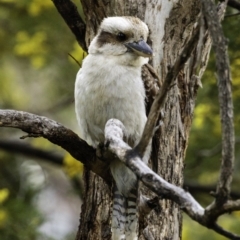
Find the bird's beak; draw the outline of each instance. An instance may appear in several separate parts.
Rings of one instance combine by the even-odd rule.
[[[137,42],[133,42],[127,43],[124,45],[130,50],[139,55],[139,56],[148,57],[152,56],[153,52],[151,48],[145,41],[141,40]]]

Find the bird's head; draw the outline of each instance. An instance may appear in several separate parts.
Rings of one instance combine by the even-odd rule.
[[[147,25],[138,18],[134,17],[108,17],[103,20],[100,26],[98,33],[91,43],[89,49],[89,54],[100,54],[110,58],[120,64],[129,65],[140,66],[148,62],[148,58],[152,56],[152,50],[146,42],[148,35],[148,29]]]

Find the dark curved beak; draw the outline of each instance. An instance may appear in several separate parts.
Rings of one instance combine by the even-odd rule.
[[[151,48],[145,41],[141,40],[137,42],[133,42],[127,43],[125,45],[127,48],[140,56],[147,57],[151,57],[153,53],[152,49]]]

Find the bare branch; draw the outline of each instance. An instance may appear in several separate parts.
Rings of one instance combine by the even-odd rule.
[[[232,91],[231,86],[231,80],[229,62],[227,51],[226,40],[224,36],[222,28],[220,24],[218,15],[216,7],[212,1],[202,0],[203,13],[207,21],[208,26],[213,43],[214,48],[216,56],[216,64],[217,70],[218,86],[220,109],[221,120],[222,126],[222,162],[220,171],[220,175],[217,187],[217,200],[219,204],[224,203],[228,198],[230,191],[230,186],[232,179],[232,175],[234,164],[234,144],[235,138],[234,134],[233,113]]]
[[[119,159],[126,163],[129,168],[135,173],[146,186],[160,196],[175,202],[193,219],[201,224],[218,232],[223,235],[232,239],[240,239],[239,237],[224,230],[214,223],[219,215],[236,210],[240,210],[240,200],[234,201],[228,201],[219,208],[214,205],[214,203],[204,210],[200,204],[187,192],[181,188],[173,185],[169,183],[156,174],[144,164],[138,156],[135,150],[132,150],[122,139],[124,135],[124,127],[119,120],[109,120],[106,126],[105,133],[106,140],[111,151],[119,157]],[[72,154],[76,158],[82,160],[88,159],[86,161],[82,161],[86,166],[91,168],[92,170],[106,179],[106,177],[103,173],[108,170],[107,163],[103,164],[102,162],[97,160],[94,162],[95,151],[70,130],[64,127],[58,123],[45,117],[42,117],[28,113],[10,110],[0,110],[0,126],[18,128],[32,135],[41,136],[62,147]],[[102,169],[104,165],[106,169]]]
[[[240,199],[236,200],[229,200],[226,202],[220,207],[217,206],[216,202],[214,202],[206,208],[206,211],[209,216],[214,219],[214,218],[216,219],[221,215],[225,213],[229,213],[235,211],[239,211],[240,209]]]
[[[55,6],[62,17],[76,38],[79,44],[85,52],[86,50],[87,52],[87,48],[85,40],[86,25],[79,14],[77,10],[77,8],[73,2],[69,0],[52,0]]]
[[[172,200],[177,203],[194,219],[201,218],[204,214],[204,210],[193,198],[190,194],[181,188],[176,186],[169,183],[163,179],[144,164],[135,149],[132,150],[122,139],[124,134],[124,126],[119,120],[115,119],[111,119],[106,123],[105,130],[105,139],[108,144],[108,149],[112,152],[133,171],[146,186],[158,195],[168,199]]]
[[[61,166],[63,165],[63,158],[64,158],[63,154],[56,152],[41,149],[33,146],[28,143],[18,140],[5,140],[0,139],[0,148],[8,152],[14,153],[18,153],[26,156],[33,157],[40,159],[44,159],[42,160]],[[215,185],[203,185],[196,183],[191,182],[193,181],[186,182],[185,180],[184,188],[192,194],[197,193],[204,193],[208,194],[213,191],[215,190]],[[155,207],[155,202],[152,199],[144,201],[142,200],[145,200],[143,195],[139,196],[142,198],[140,202],[141,211],[139,212],[143,213],[144,211],[144,216],[148,214],[145,213],[146,212],[145,208],[149,209],[150,210]],[[231,191],[231,195],[230,193],[231,198],[235,199],[240,198],[240,192],[235,191]],[[150,206],[149,207],[149,203],[153,203],[152,202],[154,203]],[[227,206],[228,202],[224,205]],[[143,206],[142,208],[141,206],[142,204]]]
[[[111,178],[108,169],[108,163],[100,160],[96,157],[96,150],[90,146],[84,141],[78,137],[78,135],[69,129],[58,123],[48,118],[32,114],[26,112],[11,110],[0,110],[0,127],[7,127],[16,128],[20,129],[29,134],[29,136],[43,137],[47,139],[51,142],[60,146],[67,151],[76,159],[84,164],[88,168],[100,176],[108,182],[109,182]]]
[[[218,208],[209,206],[209,207],[205,209],[194,199],[190,193],[186,191],[179,187],[169,183],[162,178],[151,170],[141,159],[135,149],[131,149],[129,145],[128,145],[122,140],[124,135],[124,126],[119,120],[115,119],[110,119],[107,123],[105,127],[105,139],[109,150],[114,154],[132,170],[138,177],[143,183],[147,187],[154,192],[159,196],[173,201],[179,205],[185,213],[189,215],[192,219],[196,221],[202,225],[209,228],[230,239],[240,239],[240,237],[223,229],[216,224],[217,217],[224,213],[234,211],[240,209],[240,200],[234,201],[229,201],[225,202],[225,204]]]

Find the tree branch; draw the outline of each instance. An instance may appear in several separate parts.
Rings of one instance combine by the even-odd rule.
[[[78,137],[79,136],[69,129],[58,123],[45,117],[40,116],[32,114],[26,112],[11,110],[0,110],[0,127],[5,127],[18,128],[30,134],[24,137],[43,137],[47,139],[51,142],[60,146],[67,151],[76,159],[84,164],[88,168],[103,178],[108,183],[110,182],[111,178],[110,174],[108,170],[108,163],[100,160],[96,156],[96,150],[90,146],[84,141]]]
[[[105,140],[109,150],[114,154],[134,172],[137,176],[143,183],[147,187],[154,192],[159,196],[173,201],[179,205],[185,213],[189,215],[192,219],[196,221],[202,225],[213,230],[226,237],[232,239],[240,239],[240,237],[223,229],[216,224],[217,217],[224,213],[233,211],[240,210],[240,200],[234,201],[229,201],[225,202],[222,206],[217,209],[211,205],[205,209],[194,199],[190,193],[182,189],[182,188],[169,183],[162,178],[151,170],[141,159],[135,149],[131,149],[129,145],[128,145],[122,140],[124,136],[124,126],[119,120],[115,119],[111,119],[106,123],[105,130]]]
[[[203,15],[205,16],[213,43],[213,47],[215,51],[216,57],[216,61],[218,84],[219,101],[220,105],[220,110],[222,129],[222,160],[219,179],[217,187],[217,191],[216,200],[218,204],[223,204],[228,198],[230,191],[230,185],[232,181],[232,174],[234,166],[234,145],[235,138],[234,134],[233,113],[232,91],[231,86],[231,80],[229,62],[227,51],[226,40],[224,36],[222,28],[220,24],[218,15],[216,7],[212,1],[206,0],[202,0],[202,7]]]
[[[55,6],[62,17],[76,38],[79,44],[85,52],[86,50],[87,52],[87,46],[85,41],[86,25],[81,17],[78,12],[77,9],[76,5],[71,1],[69,0],[52,0]]]
[[[41,149],[33,146],[27,143],[23,142],[19,140],[4,140],[0,139],[0,148],[8,152],[14,153],[18,153],[23,155],[40,159],[42,159],[47,162],[61,166],[63,165],[63,161],[64,157],[63,154]],[[201,193],[209,194],[209,193],[214,191],[215,189],[215,185],[203,185],[196,183],[191,182],[193,181],[186,182],[185,180],[184,188],[192,194]],[[240,198],[240,192],[235,191],[231,191],[230,196],[231,198],[235,199]],[[146,202],[147,204],[149,200],[151,202],[154,200],[150,199]],[[141,195],[140,197],[145,197]]]
[[[111,120],[106,124],[105,135],[106,140],[108,143],[109,149],[115,154],[133,171],[146,186],[160,196],[175,202],[193,219],[201,224],[218,232],[224,236],[234,239],[240,239],[240,237],[237,236],[224,230],[214,223],[219,215],[236,210],[240,210],[240,200],[234,201],[227,200],[219,209],[212,205],[211,205],[205,209],[187,192],[181,188],[173,185],[169,183],[156,174],[149,168],[145,165],[137,155],[135,151],[130,148],[126,143],[122,141],[123,135],[123,124],[118,120]],[[0,110],[0,127],[10,127],[22,129],[24,131],[35,136],[41,136],[62,147],[96,173],[102,176],[106,179],[104,172],[108,171],[107,163],[104,163],[99,160],[95,160],[95,150],[82,140],[74,133],[60,124],[52,120],[32,114],[11,110]]]

